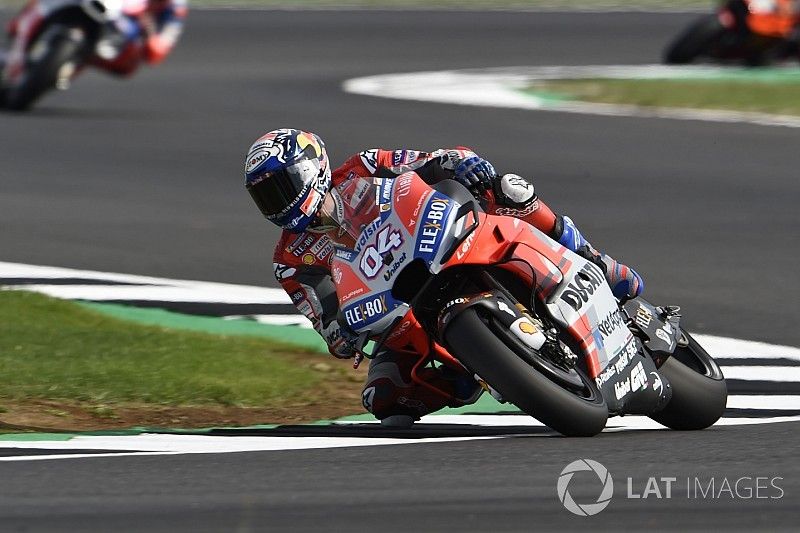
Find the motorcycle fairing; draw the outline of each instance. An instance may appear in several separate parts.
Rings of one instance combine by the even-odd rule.
[[[669,392],[652,359],[642,354],[640,342],[631,332],[603,273],[598,266],[557,243],[536,228],[517,219],[485,215],[474,239],[477,245],[464,251],[459,264],[487,264],[486,257],[497,256],[497,250],[485,249],[497,244],[481,237],[489,233],[496,235],[496,240],[514,243],[505,252],[505,260],[522,261],[528,265],[533,275],[528,277],[538,296],[545,304],[552,318],[568,330],[584,354],[589,375],[602,391],[611,413],[652,413],[653,406],[666,404]],[[532,236],[538,242],[536,247],[525,244]],[[518,270],[521,276],[525,270]]]
[[[413,314],[408,303],[394,298],[392,292],[395,276],[412,260],[422,260],[431,274],[459,265],[496,265],[513,271],[532,286],[554,320],[565,328],[581,348],[589,374],[602,390],[612,413],[647,412],[664,399],[664,383],[651,359],[643,356],[639,342],[630,332],[600,268],[551,239],[534,227],[516,218],[477,213],[480,224],[461,240],[457,240],[463,229],[474,222],[473,211],[459,209],[461,204],[429,186],[412,171],[395,178],[378,178],[372,191],[379,215],[373,220],[356,221],[348,226],[362,229],[361,235],[353,236],[359,245],[353,250],[338,249],[333,259],[332,270],[341,307],[348,325],[356,332],[378,335],[404,317],[407,322]],[[402,344],[402,334],[395,337]],[[451,254],[442,260],[449,249]]]
[[[393,178],[374,178],[374,204],[378,206],[378,217],[372,221],[354,221],[353,226],[363,228],[360,235],[354,237],[357,245],[352,250],[337,244],[332,265],[332,273],[337,286],[337,295],[348,325],[356,332],[374,331],[381,332],[399,316],[406,314],[410,308],[406,302],[392,297],[391,291],[395,278],[404,266],[418,259],[423,260],[433,275],[443,269],[439,261],[447,246],[452,240],[453,226],[462,227],[464,222],[454,220],[459,203],[430,187],[412,171]],[[415,203],[407,201],[407,197],[418,199]]]

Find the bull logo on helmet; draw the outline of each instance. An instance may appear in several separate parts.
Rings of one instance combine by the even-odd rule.
[[[317,140],[314,135],[303,132],[297,136],[297,144],[300,151],[304,151],[306,147],[311,146],[314,150],[316,156],[319,157],[322,155],[322,150]]]

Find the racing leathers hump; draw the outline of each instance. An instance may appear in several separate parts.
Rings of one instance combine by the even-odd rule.
[[[323,336],[332,354],[338,357],[348,357],[352,352],[346,333],[341,330],[336,320],[338,312],[338,301],[330,270],[334,248],[333,243],[326,233],[316,233],[312,231],[296,234],[285,231],[277,244],[273,257],[275,276],[300,312],[310,320],[315,330]],[[332,172],[332,186],[338,190],[344,190],[349,180],[361,177],[392,177],[413,170],[430,185],[445,179],[453,179],[455,170],[462,161],[477,154],[466,148],[458,147],[451,149],[440,149],[432,152],[374,149],[363,151],[351,157],[341,166]],[[487,213],[512,216],[522,219],[555,238],[561,235],[553,235],[558,217],[536,195],[533,186],[519,176],[508,174],[498,178],[494,188],[480,194],[478,198]]]

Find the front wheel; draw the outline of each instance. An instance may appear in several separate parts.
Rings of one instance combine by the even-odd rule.
[[[86,35],[85,31],[79,27],[70,27],[59,24],[55,24],[45,29],[29,49],[24,72],[18,81],[6,89],[5,100],[5,107],[12,110],[21,111],[29,109],[44,93],[55,88],[60,77],[64,75],[63,68],[73,72],[82,61],[82,57]]]
[[[673,390],[671,399],[665,408],[650,418],[674,430],[697,430],[706,428],[712,425],[722,416],[727,400],[727,386],[719,366],[691,335],[682,331],[682,337],[673,355],[669,357],[659,369],[659,373],[669,381]]]
[[[608,410],[602,395],[590,378],[579,372],[584,385],[582,392],[568,390],[548,378],[526,362],[492,332],[488,319],[484,320],[474,308],[465,310],[452,320],[445,333],[445,340],[453,354],[467,367],[488,383],[506,399],[527,413],[565,436],[592,436],[601,432],[606,425]]]

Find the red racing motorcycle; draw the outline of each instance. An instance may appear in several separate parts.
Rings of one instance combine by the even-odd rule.
[[[26,6],[9,24],[10,47],[0,59],[0,107],[18,111],[27,110],[46,93],[54,89],[66,90],[79,72],[95,58],[108,59],[115,57],[122,45],[137,34],[138,28],[125,22],[125,16],[137,16],[145,10],[146,2],[142,0],[30,0]]]
[[[797,28],[800,23],[800,14],[794,4],[794,0],[726,0],[720,6],[717,13],[701,17],[694,22],[669,44],[664,53],[664,63],[669,64],[688,64],[702,57],[721,62],[736,62],[757,66],[798,56]]]
[[[431,187],[412,171],[395,178],[355,178],[350,215],[339,208],[323,208],[323,219],[334,227],[335,250],[331,268],[340,305],[340,321],[359,335],[360,350],[370,338],[376,342],[370,357],[385,347],[418,359],[411,374],[414,381],[453,402],[459,401],[423,379],[426,367],[447,366],[472,376],[482,387],[566,436],[592,436],[603,430],[610,415],[644,414],[670,428],[684,430],[704,429],[718,421],[726,404],[727,388],[719,367],[704,349],[681,327],[678,307],[656,306],[640,298],[621,304],[613,295],[600,268],[519,219],[485,214],[468,190],[451,179]]]

